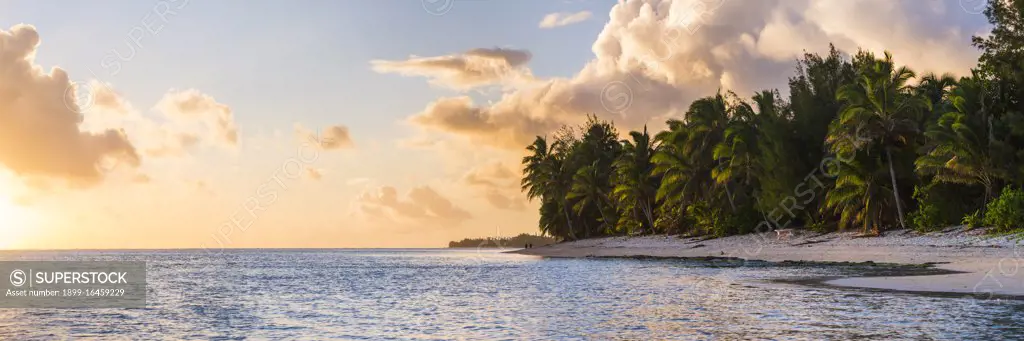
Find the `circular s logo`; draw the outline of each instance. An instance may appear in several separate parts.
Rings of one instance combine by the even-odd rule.
[[[454,5],[455,0],[421,0],[424,10],[428,13],[432,15],[439,16],[443,15],[450,11]]]
[[[609,113],[622,114],[625,110],[629,108],[633,100],[633,93],[631,88],[625,83],[621,81],[613,81],[609,83],[601,90],[600,99],[602,105]]]
[[[92,108],[95,102],[93,85],[85,82],[70,82],[65,90],[64,97],[64,104],[66,108],[77,114],[84,114]]]
[[[10,273],[10,281],[12,285],[16,287],[20,287],[25,284],[26,280],[26,276],[25,272],[19,269],[16,269]]]
[[[962,8],[969,14],[979,14],[983,13],[985,9],[987,4],[987,0],[960,0],[959,3]]]

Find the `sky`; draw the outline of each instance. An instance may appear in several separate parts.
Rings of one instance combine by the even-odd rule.
[[[747,98],[759,89],[783,88],[802,52],[826,52],[831,41],[843,52],[892,50],[896,61],[922,72],[966,74],[978,58],[969,38],[989,31],[978,0],[863,0],[835,2],[800,0],[631,0],[495,1],[467,0],[297,1],[112,0],[99,3],[0,2],[0,248],[83,249],[311,247],[441,247],[466,237],[537,233],[537,205],[519,191],[520,161],[529,142],[566,124],[578,124],[590,113],[614,121],[623,132],[646,125],[658,130],[667,118],[682,118],[691,100],[729,89]]]

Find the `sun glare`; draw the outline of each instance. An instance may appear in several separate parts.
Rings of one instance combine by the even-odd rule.
[[[17,247],[19,243],[25,235],[33,216],[31,209],[15,204],[8,198],[0,196],[0,249],[8,249]]]

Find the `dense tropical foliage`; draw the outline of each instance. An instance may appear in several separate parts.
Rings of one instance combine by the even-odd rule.
[[[567,240],[599,236],[668,233],[721,236],[797,226],[822,231],[856,229],[868,234],[905,227],[928,231],[964,222],[972,226],[989,226],[1000,232],[1014,232],[1024,227],[1024,132],[1024,0],[990,1],[985,13],[994,28],[991,34],[972,40],[982,54],[972,73],[958,79],[950,74],[919,74],[895,63],[888,52],[881,56],[863,51],[849,57],[832,48],[827,55],[804,54],[788,84],[788,98],[776,90],[763,90],[746,99],[732,92],[721,92],[693,101],[683,118],[666,121],[667,130],[652,134],[646,128],[620,135],[612,123],[592,116],[580,127],[565,127],[551,138],[539,137],[527,148],[522,187],[529,197],[540,201],[540,228],[543,233]]]

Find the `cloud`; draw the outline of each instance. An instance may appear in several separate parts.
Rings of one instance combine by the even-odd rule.
[[[397,222],[418,223],[440,222],[451,224],[458,224],[473,217],[470,213],[454,204],[429,186],[423,186],[415,187],[407,193],[406,198],[400,198],[396,189],[390,186],[382,186],[375,191],[365,192],[357,199],[363,213],[374,217],[391,219]]]
[[[318,180],[322,179],[324,173],[320,170],[312,167],[306,167],[305,170],[308,177],[313,180]]]
[[[165,114],[166,116],[180,120],[198,120],[206,123],[214,136],[224,145],[230,147],[238,146],[238,130],[235,123],[232,109],[228,106],[217,102],[213,97],[194,89],[180,91],[171,89],[156,105],[155,109]]]
[[[155,117],[139,112],[115,90],[112,84],[92,80],[87,83],[89,109],[86,114],[84,124],[90,128],[105,127],[126,127],[131,133],[131,141],[145,156],[155,158],[182,157],[186,155],[200,143],[232,147],[237,144],[238,135],[231,110],[225,105],[217,103],[213,98],[193,90],[185,91],[170,91],[162,97],[153,108],[163,116]]]
[[[496,161],[475,167],[467,172],[462,179],[464,183],[473,186],[477,186],[497,188],[518,188],[519,178],[516,171],[499,161]]]
[[[336,125],[325,127],[322,133],[318,134],[304,127],[300,124],[295,124],[295,133],[300,143],[304,143],[309,142],[319,146],[322,150],[335,150],[355,147],[350,135],[348,127],[341,125]]]
[[[801,6],[777,6],[771,14],[771,18],[758,34],[757,50],[764,55],[779,60],[786,60],[801,52],[800,46],[814,45],[813,51],[824,52],[826,44],[833,41],[840,49],[851,52],[859,47],[878,52],[889,48],[901,63],[906,63],[922,71],[951,71],[961,74],[969,74],[969,68],[976,63],[979,52],[969,44],[972,35],[979,32],[979,27],[970,28],[962,19],[971,15],[962,9],[956,1],[931,1],[926,4],[909,1],[863,0],[833,4],[810,2]]]
[[[475,189],[493,206],[500,209],[521,210],[525,209],[526,203],[526,197],[521,193],[520,186],[520,179],[519,172],[505,165],[503,162],[497,161],[485,164],[473,168],[464,175],[461,180],[463,183]]]
[[[487,191],[484,196],[487,201],[493,206],[500,209],[504,209],[520,211],[525,210],[526,206],[526,201],[520,198],[516,198],[511,196],[508,196],[496,191]]]
[[[112,84],[101,82],[96,80],[92,80],[87,83],[88,93],[90,97],[92,108],[122,116],[126,116],[134,112],[134,110],[128,101],[124,99],[121,95],[114,90]]]
[[[420,126],[439,131],[452,133],[469,137],[475,142],[514,149],[521,149],[536,136],[545,134],[556,129],[566,121],[558,119],[559,114],[550,114],[535,112],[522,112],[507,106],[475,107],[470,97],[442,98],[428,105],[425,110],[409,118],[410,122]],[[514,104],[529,103],[529,100],[512,99],[504,100],[500,103]],[[541,105],[530,105],[542,109],[558,109]],[[526,92],[517,92],[516,95],[531,94]]]
[[[176,110],[169,114],[170,109],[161,109],[163,117],[155,117],[139,112],[109,83],[90,80],[87,84],[88,93],[84,95],[88,104],[83,125],[91,129],[115,127],[122,127],[131,132],[130,140],[143,155],[152,158],[182,157],[188,154],[192,148],[200,144],[205,139],[213,139],[215,144],[222,140],[218,137],[202,133],[206,129],[201,121],[192,116],[182,116]]]
[[[71,82],[67,73],[62,69],[55,67],[46,72],[34,60],[40,41],[39,34],[32,25],[15,25],[8,31],[0,30],[0,164],[22,177],[42,176],[53,179],[63,179],[75,184],[90,185],[102,180],[107,170],[103,165],[113,162],[137,167],[142,161],[123,129],[108,129],[96,131],[84,131],[80,125],[83,120],[83,108],[79,106],[78,99],[81,89]]]
[[[161,142],[156,146],[145,149],[144,153],[148,156],[153,157],[178,157],[186,155],[189,149],[199,143],[200,139],[197,135],[185,132],[171,132],[165,129],[159,129],[157,135],[157,139]]]
[[[845,2],[841,5],[803,0],[726,1],[722,0],[625,0],[617,3],[610,11],[609,20],[591,45],[595,57],[572,77],[535,80],[530,86],[508,90],[499,100],[483,104],[464,96],[440,98],[409,118],[410,122],[432,131],[463,137],[475,143],[521,151],[535,136],[549,134],[564,124],[578,124],[590,113],[612,120],[623,130],[639,129],[647,123],[655,128],[670,117],[681,118],[693,99],[714,94],[720,89],[733,90],[745,98],[762,89],[779,88],[785,92],[786,81],[793,73],[795,61],[805,51],[823,53],[831,42],[850,54],[861,47],[880,53],[882,48],[890,49],[899,63],[905,63],[920,72],[949,71],[965,74],[975,62],[978,52],[970,47],[970,35],[985,29],[984,18],[961,11],[955,1],[931,2],[926,6],[910,1],[863,0]]]
[[[592,13],[588,11],[580,11],[582,12],[570,13],[563,12],[561,13],[551,13],[546,15],[539,24],[539,28],[555,28],[574,24],[582,22],[588,19],[592,16]]]
[[[406,60],[398,61],[376,60],[371,61],[373,70],[380,73],[394,73],[406,76],[418,76],[430,78],[431,83],[459,90],[467,90],[484,86],[505,83],[512,84],[526,82],[534,78],[524,66],[532,58],[532,54],[525,50],[521,50],[501,48],[476,48],[460,54],[435,57],[422,57],[412,56]]]

